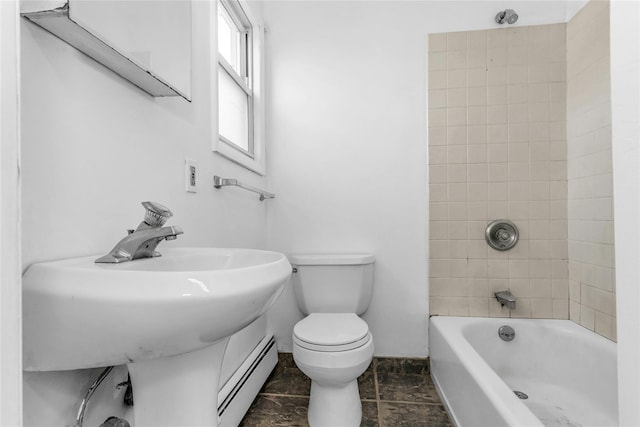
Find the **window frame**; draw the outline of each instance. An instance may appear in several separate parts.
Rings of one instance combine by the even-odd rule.
[[[213,11],[214,45],[212,65],[215,65],[215,70],[212,74],[212,84],[215,85],[213,105],[213,151],[238,164],[261,175],[265,175],[264,118],[264,101],[263,97],[264,79],[263,62],[264,30],[262,25],[251,12],[249,5],[243,0],[217,0]],[[248,100],[248,151],[219,134],[219,94],[218,79],[221,72],[227,73],[247,96]],[[239,29],[245,29],[241,32],[239,67],[244,76],[237,72],[233,65],[228,62],[218,51],[218,7],[224,7],[227,14]]]

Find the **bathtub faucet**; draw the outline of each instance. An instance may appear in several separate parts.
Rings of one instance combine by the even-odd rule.
[[[505,306],[509,309],[512,310],[516,308],[516,299],[514,295],[508,290],[504,290],[506,291],[501,291],[497,292],[494,294],[499,303],[503,306]]]
[[[167,219],[173,216],[172,212],[167,208],[157,203],[148,201],[141,204],[146,208],[145,218],[139,225],[136,230],[128,230],[129,234],[119,241],[113,249],[106,255],[96,260],[95,263],[118,263],[135,260],[141,258],[148,258],[162,255],[154,250],[162,240],[175,240],[179,234],[183,234],[182,228],[175,226],[163,226]]]

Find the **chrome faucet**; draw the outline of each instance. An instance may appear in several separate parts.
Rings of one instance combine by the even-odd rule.
[[[504,290],[506,291],[501,291],[497,292],[494,294],[499,303],[503,306],[505,306],[509,309],[512,310],[516,308],[516,299],[514,295],[508,290]]]
[[[163,240],[175,240],[179,234],[183,234],[182,228],[175,226],[169,226],[163,227],[164,223],[173,215],[169,209],[157,203],[148,201],[141,204],[146,208],[145,218],[135,230],[128,230],[128,235],[118,242],[114,248],[106,255],[96,260],[95,263],[118,263],[135,260],[141,258],[147,258],[160,256],[161,254],[155,250],[158,244]]]

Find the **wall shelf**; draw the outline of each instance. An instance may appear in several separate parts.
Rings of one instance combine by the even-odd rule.
[[[190,101],[189,97],[179,91],[161,78],[133,59],[123,54],[108,44],[73,20],[69,12],[69,2],[61,6],[53,9],[36,11],[22,12],[21,15],[30,21],[44,29],[103,65],[147,93],[155,97],[161,97],[180,96]]]

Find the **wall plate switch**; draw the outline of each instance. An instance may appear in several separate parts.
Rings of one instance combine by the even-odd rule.
[[[185,192],[196,193],[197,189],[198,171],[197,162],[191,159],[185,159]]]

